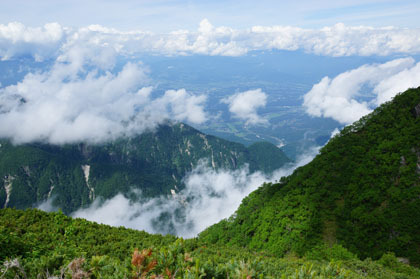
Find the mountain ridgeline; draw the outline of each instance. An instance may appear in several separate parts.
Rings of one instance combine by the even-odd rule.
[[[292,254],[307,255],[321,246],[341,245],[362,258],[370,257],[377,258],[390,251],[414,264],[420,265],[420,88],[409,90],[396,96],[393,100],[378,107],[375,111],[343,129],[340,134],[335,136],[320,150],[320,154],[310,163],[295,170],[292,175],[280,179],[278,183],[267,183],[244,199],[240,207],[231,218],[224,220],[202,232],[199,237],[203,242],[242,246],[258,250],[265,250],[279,255]]]
[[[216,169],[226,169],[233,170],[248,165],[251,172],[260,170],[269,173],[290,161],[278,147],[268,143],[256,143],[248,148],[240,144],[204,134],[185,124],[165,124],[150,132],[131,138],[120,139],[101,145],[93,145],[84,143],[59,146],[39,143],[34,143],[15,146],[6,140],[0,140],[0,176],[2,180],[0,187],[0,207],[25,208],[35,206],[48,199],[52,199],[55,206],[61,208],[66,214],[89,204],[97,197],[110,198],[121,192],[129,197],[131,190],[140,190],[144,196],[153,196],[170,193],[171,188],[179,192],[183,187],[182,178],[204,159],[209,167]],[[263,160],[268,153],[270,160]]]

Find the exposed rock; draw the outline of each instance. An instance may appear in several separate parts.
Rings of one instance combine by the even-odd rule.
[[[417,173],[420,174],[420,152],[418,153],[417,154]]]
[[[6,193],[6,199],[5,203],[3,207],[6,208],[10,200],[10,197],[12,189],[12,181],[16,178],[12,177],[14,176],[8,175],[4,177],[4,185]]]
[[[52,184],[48,193],[47,198],[48,200],[51,196],[52,192],[53,191],[55,186],[53,185]]]
[[[398,257],[397,256],[397,260],[402,263],[409,265],[410,264],[410,260],[408,258]]]
[[[29,166],[23,166],[23,168],[27,176],[31,176],[30,170]]]
[[[211,164],[213,169],[216,169],[216,163],[215,165],[213,150],[211,152]]]
[[[402,166],[406,166],[407,164],[406,160],[404,156],[401,156],[400,161],[400,165]]]
[[[420,150],[416,150],[413,146],[413,148],[411,148],[411,150],[417,157],[417,166],[416,171],[419,175],[420,173]]]
[[[173,198],[175,199],[176,197],[176,191],[173,189],[170,190],[170,191]]]
[[[204,134],[200,134],[198,135],[202,138],[205,145],[205,149],[210,149],[210,146],[208,142],[207,138]]]
[[[83,171],[86,183],[87,186],[90,192],[89,193],[89,198],[90,200],[94,200],[95,198],[94,188],[92,187],[91,186],[89,182],[90,169],[90,165],[83,165],[81,166]]]
[[[414,115],[416,118],[420,117],[420,102],[413,110]]]

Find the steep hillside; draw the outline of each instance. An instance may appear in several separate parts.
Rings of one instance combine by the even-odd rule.
[[[256,252],[242,248],[198,243],[196,239],[184,240],[171,236],[151,235],[144,232],[101,225],[81,219],[71,219],[60,212],[48,213],[33,209],[24,210],[0,209],[0,278],[71,278],[90,279],[137,278],[255,278],[304,278],[311,279],[334,278],[346,278],[350,279],[367,278],[389,279],[398,278],[414,279],[420,277],[420,270],[399,262],[393,254],[386,254],[378,261],[367,260],[361,261],[343,248],[338,246],[325,250],[326,255],[304,259],[295,257],[281,258],[267,252]]]
[[[161,126],[156,130],[133,138],[119,139],[103,145],[78,144],[61,146],[55,146],[37,143],[15,146],[6,140],[0,141],[0,176],[2,180],[0,184],[0,207],[27,208],[54,197],[54,204],[67,213],[91,203],[97,197],[110,198],[120,192],[128,195],[131,190],[140,189],[145,196],[152,196],[169,193],[171,189],[180,190],[183,186],[182,179],[187,172],[197,165],[200,159],[206,159],[209,166],[213,168],[236,169],[248,164],[251,171],[261,170],[269,172],[290,161],[280,149],[271,144],[265,143],[257,149],[253,147],[249,149],[242,145],[204,134],[185,124],[170,124]],[[261,159],[261,154],[270,153],[271,159],[267,161]]]
[[[246,198],[233,216],[209,228],[199,235],[201,240],[214,243],[234,244],[260,250],[264,249],[280,255],[292,252],[302,255],[308,253],[321,243],[331,245],[338,243],[363,258],[369,257],[378,258],[387,251],[391,251],[400,257],[408,258],[413,263],[420,265],[420,88],[409,90],[396,96],[394,100],[379,107],[372,113],[352,125],[346,127],[325,146],[311,163],[296,170],[291,176],[281,178],[279,182],[274,184],[265,184]]]

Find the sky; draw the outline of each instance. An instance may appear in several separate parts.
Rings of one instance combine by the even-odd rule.
[[[152,98],[154,89],[147,67],[136,59],[145,54],[169,56],[188,55],[229,56],[240,57],[256,51],[302,51],[310,54],[335,57],[374,56],[387,57],[388,63],[362,66],[356,69],[349,69],[335,77],[326,76],[305,94],[302,104],[308,115],[333,119],[344,125],[350,124],[399,92],[420,85],[420,63],[416,59],[420,53],[420,28],[416,18],[420,6],[411,0],[297,1],[226,1],[134,0],[115,1],[81,0],[0,1],[0,61],[6,61],[28,56],[37,61],[50,61],[51,67],[27,74],[19,83],[0,88],[0,136],[9,138],[18,143],[42,140],[58,144],[81,141],[100,142],[119,137],[132,135],[154,127],[168,118],[200,125],[215,116],[206,114],[207,97],[196,92],[189,92],[182,88],[173,88],[157,99]],[[249,88],[243,92],[230,92],[220,102],[227,106],[234,119],[243,120],[246,125],[264,125],[268,122],[256,112],[267,105],[267,95],[259,88]],[[374,98],[368,102],[359,98],[366,87],[371,87]],[[119,67],[117,61],[124,61],[125,65]]]
[[[2,23],[17,21],[30,26],[41,26],[49,22],[57,22],[65,26],[78,27],[96,24],[121,30],[142,30],[163,33],[175,30],[195,30],[202,19],[206,18],[215,25],[229,26],[236,29],[242,29],[257,25],[271,26],[276,25],[287,25],[305,28],[318,28],[333,25],[339,22],[352,26],[365,25],[377,27],[392,26],[412,28],[419,27],[418,18],[420,7],[418,0],[354,0],[350,1],[336,0],[302,0],[298,1],[270,0],[203,0],[198,1],[190,0],[122,0],[118,1],[104,0],[42,0],[38,1],[18,0],[0,0],[0,18]]]

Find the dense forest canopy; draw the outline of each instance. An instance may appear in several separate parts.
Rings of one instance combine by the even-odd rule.
[[[309,164],[298,169],[290,177],[282,177],[278,183],[265,184],[245,199],[235,214],[229,220],[224,220],[201,233],[200,239],[207,242],[242,246],[260,250],[267,250],[282,256],[293,251],[301,256],[321,243],[331,245],[338,243],[363,258],[369,257],[378,258],[388,251],[393,251],[397,256],[409,258],[412,263],[420,264],[420,88],[409,90],[396,96],[393,101],[383,104],[373,112],[353,124],[346,127],[320,150],[320,154]]]

